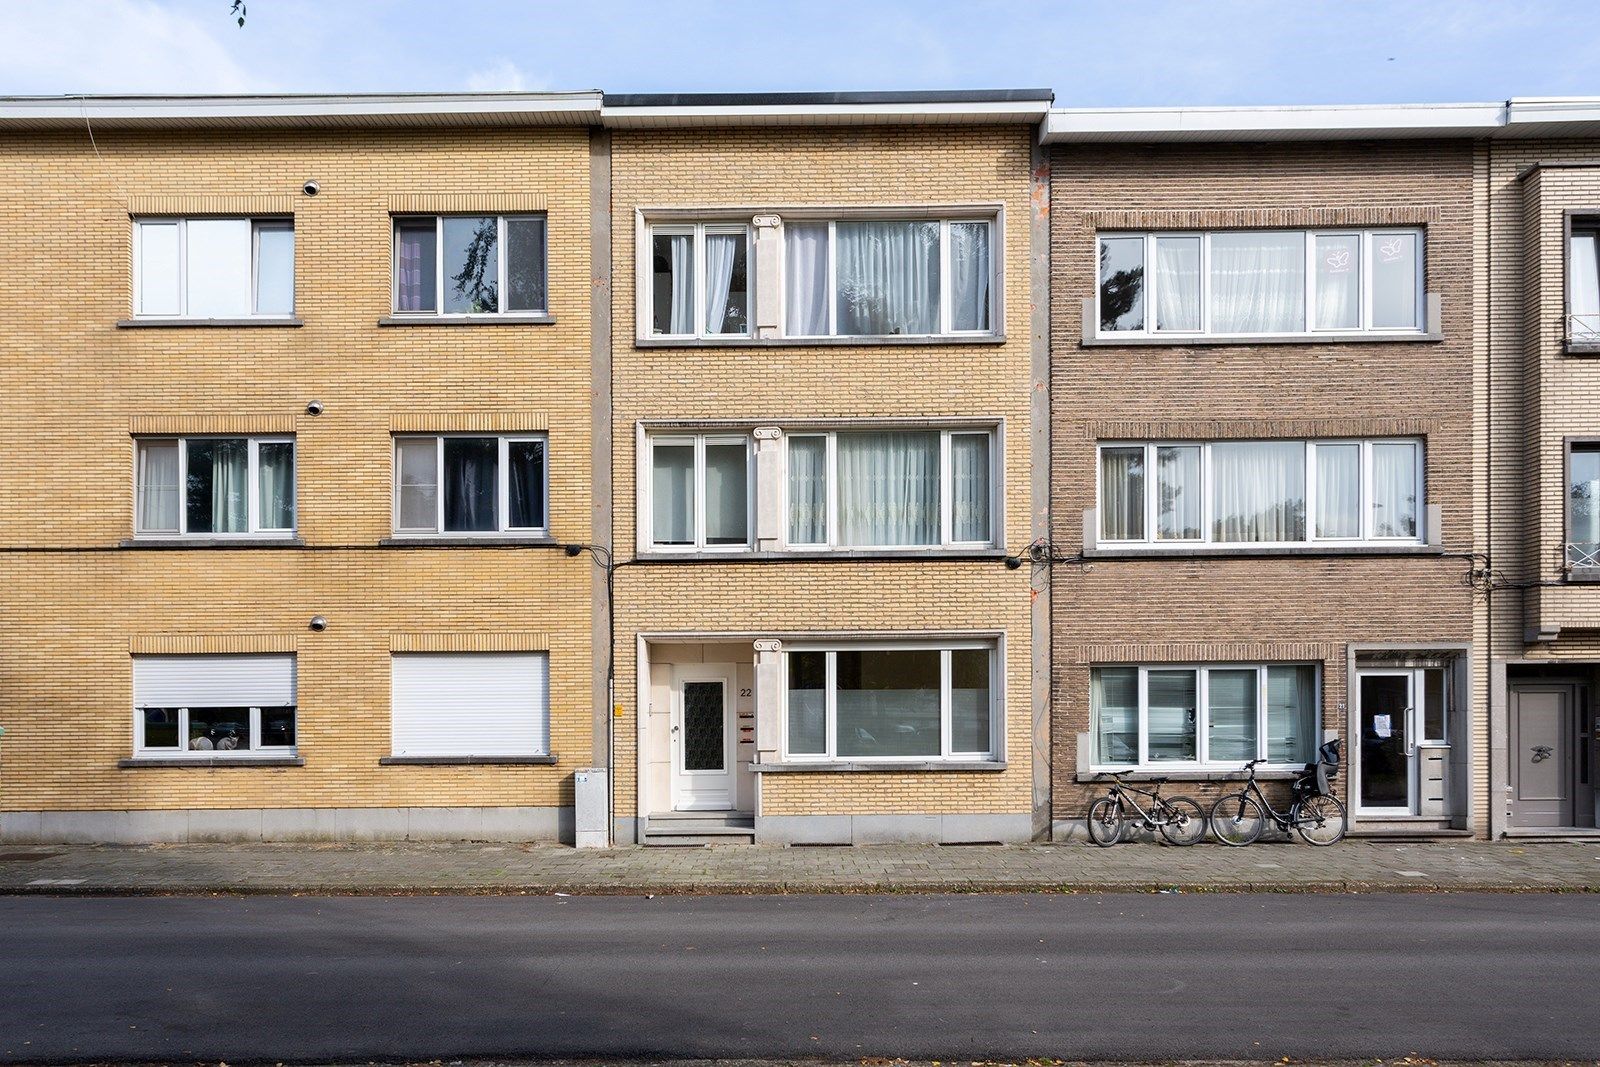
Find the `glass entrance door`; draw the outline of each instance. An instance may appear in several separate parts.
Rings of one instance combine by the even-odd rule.
[[[1363,672],[1360,676],[1358,720],[1360,756],[1357,803],[1360,809],[1369,813],[1407,815],[1415,813],[1415,768],[1416,739],[1414,735],[1416,672],[1408,670]]]

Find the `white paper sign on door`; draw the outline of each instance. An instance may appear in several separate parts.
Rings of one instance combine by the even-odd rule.
[[[1378,739],[1389,739],[1392,735],[1392,716],[1385,714],[1374,716],[1373,721],[1374,733]]]

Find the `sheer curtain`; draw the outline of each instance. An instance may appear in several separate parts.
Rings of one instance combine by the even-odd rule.
[[[1305,444],[1301,442],[1230,442],[1214,444],[1211,449],[1214,540],[1226,543],[1300,541],[1305,539]]]
[[[138,482],[140,495],[140,531],[177,532],[179,527],[178,495],[179,473],[179,447],[177,442],[153,442],[140,445]]]
[[[923,432],[841,433],[836,439],[840,544],[855,546],[935,545],[939,543],[939,434]]]
[[[694,445],[689,443],[657,443],[652,447],[652,539],[655,544],[676,545],[694,544],[693,522],[694,502]]]
[[[1197,684],[1195,671],[1149,670],[1146,677],[1147,697],[1147,754],[1149,761],[1193,761],[1197,759]]]
[[[1257,672],[1253,669],[1212,669],[1207,671],[1208,711],[1208,760],[1241,761],[1255,758],[1257,743]]]
[[[1308,666],[1273,666],[1267,668],[1267,758],[1274,763],[1296,763],[1309,761],[1316,746],[1316,716],[1315,669]]]
[[[790,336],[819,336],[828,334],[828,227],[827,223],[796,222],[784,224],[786,267],[786,334]]]
[[[745,237],[741,234],[708,233],[705,237],[706,263],[706,328],[708,333],[742,333],[745,329],[741,301],[734,302],[730,308],[730,298],[737,267],[743,267]],[[742,276],[744,272],[741,268],[737,273]]]
[[[186,490],[187,528],[190,533],[243,533],[248,531],[248,442],[242,438],[195,438],[188,441],[188,466]]]
[[[436,530],[438,523],[438,471],[437,438],[399,438],[396,447],[399,501],[397,521],[399,530]]]
[[[1144,540],[1144,447],[1114,447],[1101,449],[1100,498],[1100,516],[1101,536],[1107,540]]]
[[[1571,238],[1569,300],[1571,317],[1570,335],[1573,339],[1592,342],[1600,338],[1600,254],[1600,237],[1595,233],[1575,232]]]
[[[498,530],[497,509],[497,474],[499,441],[493,438],[448,438],[444,440],[445,531],[483,532]]]
[[[935,222],[842,222],[834,225],[837,256],[837,332],[842,335],[908,335],[937,333],[939,320],[939,224]]]
[[[653,240],[653,321],[655,333],[685,336],[694,332],[693,234],[657,234]]]
[[[1315,326],[1322,329],[1357,329],[1360,325],[1359,309],[1361,245],[1359,234],[1319,236],[1315,239],[1316,267],[1315,283],[1316,305]]]
[[[1212,330],[1219,333],[1262,333],[1300,331],[1305,328],[1305,250],[1304,233],[1268,231],[1247,233],[1216,233],[1210,237],[1210,301]]]
[[[291,530],[295,524],[294,445],[289,442],[263,442],[258,447],[258,526],[265,530]]]
[[[539,529],[545,527],[545,461],[543,441],[538,440],[508,441],[508,527],[520,529]]]
[[[1380,537],[1415,537],[1417,533],[1417,504],[1416,447],[1408,443],[1377,443],[1372,446],[1373,480],[1374,535]]]
[[[1316,444],[1315,449],[1317,480],[1317,503],[1316,536],[1323,538],[1358,538],[1362,535],[1360,508],[1361,493],[1360,476],[1360,446],[1356,444]]]
[[[1095,764],[1135,764],[1139,762],[1138,741],[1138,670],[1132,667],[1098,667],[1091,672],[1091,693],[1095,739]]]
[[[989,225],[985,223],[951,223],[950,228],[951,302],[951,329],[958,331],[981,331],[990,329],[990,272]]]
[[[744,544],[748,542],[749,510],[748,446],[742,441],[725,443],[707,443],[705,447],[705,509],[706,543],[716,545]]]
[[[436,253],[437,240],[435,219],[396,222],[396,310],[401,311],[433,311],[436,305],[437,271]]]
[[[987,542],[991,540],[990,438],[988,434],[951,434],[952,490],[952,540],[959,542]]]
[[[819,436],[789,436],[787,442],[789,517],[788,542],[793,545],[812,545],[826,543],[826,438]]]
[[[1166,540],[1199,540],[1202,536],[1201,456],[1199,446],[1162,446],[1157,449],[1157,537]]]
[[[1198,331],[1201,327],[1200,298],[1200,237],[1159,237],[1156,241],[1156,328],[1160,330],[1181,331]]]

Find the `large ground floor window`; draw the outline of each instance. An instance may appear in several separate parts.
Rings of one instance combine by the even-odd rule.
[[[293,654],[244,655],[209,654],[201,655],[142,655],[134,657],[135,755],[151,757],[278,756],[293,754],[296,743],[296,666]]]

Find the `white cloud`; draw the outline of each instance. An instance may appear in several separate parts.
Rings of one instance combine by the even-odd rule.
[[[466,90],[473,92],[506,92],[539,91],[548,88],[543,82],[529,79],[517,64],[508,59],[501,58],[470,73],[466,80]]]
[[[226,4],[218,0],[206,7],[215,17],[179,12],[153,0],[65,0],[53,3],[0,3],[0,22],[6,29],[0,36],[0,93],[233,93],[272,90],[273,84],[250,73],[230,52],[227,33],[242,33],[228,17]]]

